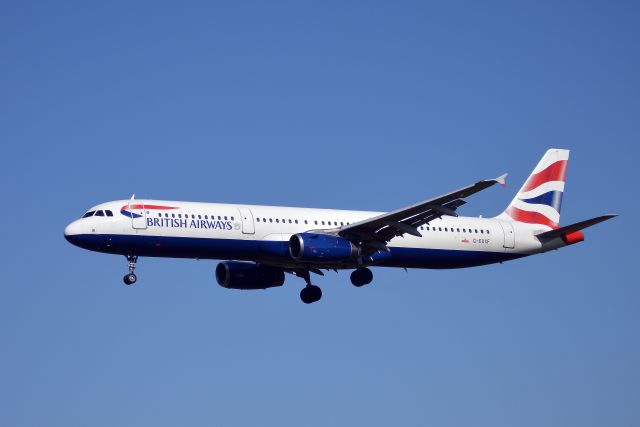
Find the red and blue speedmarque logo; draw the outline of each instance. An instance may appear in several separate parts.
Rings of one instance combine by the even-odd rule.
[[[120,209],[120,213],[125,216],[132,218],[139,218],[144,216],[131,211],[132,210],[167,210],[179,209],[177,207],[154,205],[134,204],[132,205],[125,205]]]

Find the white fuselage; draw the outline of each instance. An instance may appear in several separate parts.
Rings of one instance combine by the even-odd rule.
[[[78,246],[101,252],[128,255],[212,259],[250,260],[288,268],[297,265],[288,252],[289,239],[292,235],[313,230],[330,230],[377,216],[381,212],[188,202],[153,200],[124,200],[100,204],[90,209],[94,214],[71,223],[64,232],[67,239]],[[406,235],[392,239],[388,245],[391,253],[371,265],[417,268],[454,268],[480,265],[503,261],[553,249],[564,245],[560,238],[543,245],[534,235],[549,229],[543,226],[491,218],[457,217],[444,216],[420,227],[421,237]],[[335,263],[314,266],[321,268],[354,268],[355,264]]]

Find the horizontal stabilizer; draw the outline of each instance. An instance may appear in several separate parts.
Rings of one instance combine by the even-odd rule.
[[[583,229],[594,225],[604,221],[608,220],[617,216],[616,214],[607,214],[570,225],[562,227],[542,233],[537,235],[538,238],[547,238],[562,237],[574,232],[579,231]]]

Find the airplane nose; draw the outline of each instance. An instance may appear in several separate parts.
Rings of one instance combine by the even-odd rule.
[[[78,221],[75,221],[66,226],[66,227],[64,231],[64,236],[67,241],[73,244],[76,244],[77,240],[79,234],[81,234],[81,229],[79,223],[78,225]]]

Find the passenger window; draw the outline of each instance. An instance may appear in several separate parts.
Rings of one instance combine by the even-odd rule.
[[[259,222],[260,222],[260,218],[256,218],[256,221]]]
[[[481,229],[480,232],[482,234],[484,234],[484,230]]]
[[[178,214],[178,218],[182,218],[182,215],[180,214]]]
[[[269,218],[269,222],[272,223],[273,221],[273,219],[271,218]]]
[[[296,224],[298,224],[298,220],[296,218],[295,223]]]
[[[96,210],[95,216],[102,216],[100,217],[104,216],[104,212],[101,210],[97,211]]]
[[[317,220],[313,222],[315,223],[313,224],[318,225],[318,221]]]
[[[448,230],[447,227],[444,228],[445,232],[449,231]]]
[[[291,224],[292,222],[291,218],[290,220],[289,218],[288,223]]]
[[[308,220],[304,220],[304,223],[307,224],[308,224]]]
[[[440,227],[437,228],[439,229],[437,230],[442,231],[442,228]]]
[[[490,234],[490,231],[488,230],[485,231],[487,232],[485,233]]]
[[[227,216],[224,216],[224,220],[226,221],[227,220]]]
[[[276,218],[276,223],[279,223],[279,219]]]

